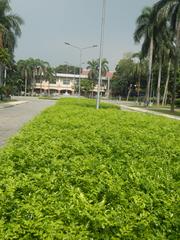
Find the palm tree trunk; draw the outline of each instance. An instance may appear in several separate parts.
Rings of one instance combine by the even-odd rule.
[[[171,112],[174,112],[175,108],[176,91],[176,83],[177,77],[178,65],[180,53],[180,19],[177,24],[176,37],[176,53],[175,57],[174,72],[173,90],[172,95],[171,110]]]
[[[1,30],[0,33],[0,48],[3,48],[3,34]]]
[[[166,103],[167,97],[168,87],[170,76],[171,61],[171,60],[170,58],[168,66],[167,77],[166,81],[165,86],[163,97],[162,105],[163,107]]]
[[[141,83],[141,61],[138,65],[138,77],[137,90],[137,102],[139,102],[140,89]]]
[[[32,75],[33,73],[32,86],[32,97],[34,95],[34,91],[35,83],[35,69],[33,69]]]
[[[107,97],[109,100],[110,92],[110,77],[108,77],[107,90]]]
[[[150,45],[149,54],[149,58],[148,73],[148,80],[147,84],[146,97],[146,102],[147,106],[149,104],[150,94],[150,87],[151,79],[152,71],[152,67],[153,51],[154,44],[153,41],[153,35],[151,38]]]
[[[0,63],[0,88],[3,84],[2,73],[2,65]]]
[[[131,83],[128,91],[126,102],[127,100],[128,102],[130,94],[132,89],[132,85]]]
[[[48,80],[48,96],[50,96],[50,80]]]
[[[160,91],[161,81],[162,67],[162,58],[160,55],[159,68],[158,80],[157,89],[157,104],[159,107],[160,101]]]
[[[27,76],[28,78],[27,70],[25,70],[25,97],[27,94]]]

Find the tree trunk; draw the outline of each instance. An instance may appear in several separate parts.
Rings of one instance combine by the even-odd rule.
[[[177,24],[176,33],[176,52],[175,57],[174,72],[173,90],[172,95],[171,110],[171,112],[174,112],[175,108],[176,91],[176,83],[177,77],[178,65],[180,53],[180,19]]]
[[[0,48],[3,48],[3,33],[4,32],[0,31]]]
[[[153,35],[151,38],[150,45],[149,54],[149,58],[148,73],[148,80],[147,84],[146,97],[146,102],[147,106],[149,104],[150,94],[150,87],[151,79],[152,71],[152,67],[153,51],[153,46],[154,48],[153,39]]]
[[[157,104],[159,107],[160,101],[160,91],[161,81],[162,67],[162,58],[160,55],[159,68],[158,80],[157,89]]]
[[[128,92],[126,101],[130,100],[129,99],[130,94],[132,89],[132,85],[130,83],[130,86]]]
[[[48,96],[50,96],[50,80],[48,80]]]
[[[33,69],[33,73],[32,86],[31,85],[32,89],[32,97],[34,95],[34,91],[35,83],[35,69]]]
[[[163,107],[166,103],[168,90],[168,87],[170,76],[171,60],[170,58],[168,66],[167,77],[166,81],[165,86],[163,97],[162,105]]]
[[[139,102],[140,89],[141,83],[141,61],[138,65],[138,77],[137,90],[137,102]]]
[[[2,72],[2,68],[3,68],[1,64],[0,65],[0,88],[3,84]]]
[[[27,70],[25,70],[25,97],[27,94],[27,76],[28,78]]]
[[[108,77],[107,91],[107,97],[109,100],[110,92],[110,77]]]

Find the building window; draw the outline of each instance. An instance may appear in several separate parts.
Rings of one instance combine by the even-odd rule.
[[[70,84],[70,80],[63,80],[63,85],[69,85]]]

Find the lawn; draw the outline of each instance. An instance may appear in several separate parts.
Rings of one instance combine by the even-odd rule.
[[[55,106],[49,108],[24,127],[9,143],[5,148],[0,151],[0,231],[0,239],[7,240],[32,239],[45,240],[82,240],[88,239],[101,240],[117,239],[130,240],[138,239],[159,240],[171,239],[176,240],[180,239],[179,230],[180,222],[179,215],[179,190],[180,130],[180,123],[177,121],[139,113],[121,111],[116,107],[106,104],[99,110],[95,110],[95,101],[80,99],[60,99]]]
[[[175,116],[180,116],[180,110],[178,109],[173,112],[172,112],[170,111],[172,110],[168,109],[163,108],[165,109],[160,109],[156,108],[158,109],[152,108],[150,108],[150,110],[162,113],[167,114],[169,114]]]

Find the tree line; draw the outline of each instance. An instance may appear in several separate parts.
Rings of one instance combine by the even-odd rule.
[[[139,53],[133,54],[119,61],[116,67],[116,70],[113,77],[114,81],[112,81],[112,92],[114,95],[118,94],[124,96],[122,97],[128,96],[129,91],[134,90],[134,96],[137,96],[137,99],[142,96],[146,104],[149,104],[153,96],[158,106],[161,102],[163,106],[168,100],[171,104],[171,111],[174,111],[176,97],[180,97],[180,79],[179,75],[180,71],[179,65],[180,55],[180,0],[160,0],[151,7],[145,7],[142,11],[136,22],[136,28],[134,34],[134,41],[141,44],[141,50]]]
[[[137,19],[136,24],[136,28],[134,32],[134,42],[141,44],[141,51],[137,53],[130,53],[125,55],[117,64],[111,83],[111,92],[112,96],[121,96],[127,100],[133,97],[138,101],[144,101],[147,105],[153,100],[157,105],[161,104],[171,103],[171,110],[174,111],[175,103],[175,99],[180,97],[180,70],[179,66],[180,52],[180,0],[160,0],[151,7],[145,7]],[[19,92],[34,92],[35,82],[45,79],[51,82],[55,82],[54,74],[58,72],[63,73],[78,74],[83,70],[75,66],[64,64],[52,68],[48,62],[40,59],[35,59],[31,58],[20,60],[16,63],[14,59],[14,49],[17,44],[17,40],[21,35],[21,26],[24,22],[21,17],[13,13],[8,0],[1,0],[0,3],[0,95],[7,94],[12,91]],[[99,59],[93,59],[87,62],[87,68],[89,71],[89,79],[82,79],[81,91],[87,94],[92,90],[98,79],[99,63]],[[107,59],[103,59],[102,64],[102,76],[109,70]]]

